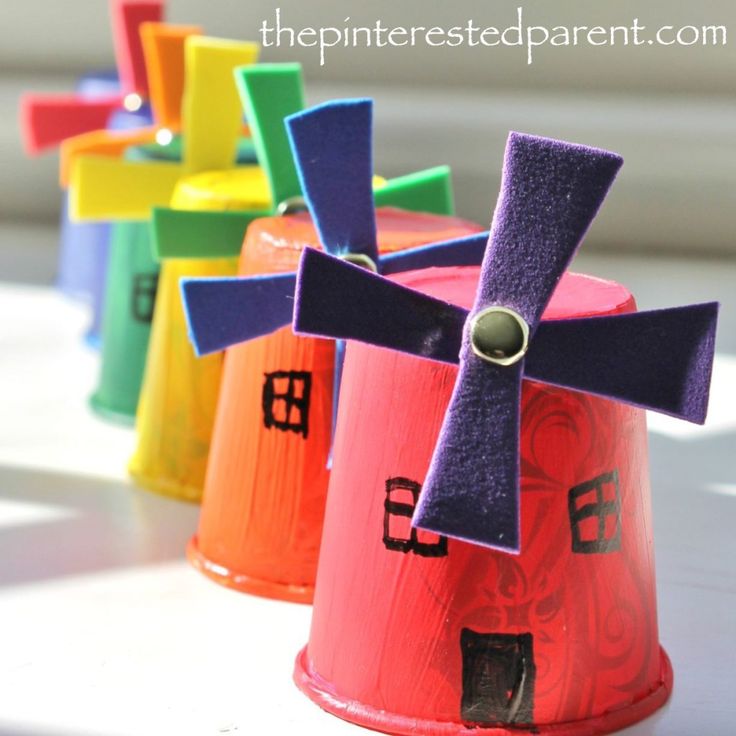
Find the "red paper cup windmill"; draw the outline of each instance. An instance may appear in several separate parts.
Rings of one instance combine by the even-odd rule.
[[[90,98],[80,94],[25,94],[21,100],[21,123],[24,142],[28,153],[35,154],[60,144],[63,140],[82,133],[105,128],[112,114],[116,112],[135,114],[145,110],[144,106],[148,97],[148,83],[142,45],[139,29],[143,22],[161,22],[163,14],[163,0],[114,0],[111,4],[115,52],[120,82],[120,93],[102,98]],[[140,124],[146,124],[149,118],[146,113]]]
[[[493,733],[603,734],[642,719],[666,701],[673,680],[669,662],[658,641],[643,407],[702,424],[705,418],[714,349],[717,303],[637,313],[624,287],[577,274],[564,273],[622,164],[621,158],[605,151],[513,133],[508,143],[501,191],[482,268],[439,269],[387,279],[313,249],[302,253],[293,326],[298,334],[355,340],[348,345],[309,645],[296,660],[296,684],[325,709],[362,725],[393,733],[460,734],[480,726],[497,728]]]

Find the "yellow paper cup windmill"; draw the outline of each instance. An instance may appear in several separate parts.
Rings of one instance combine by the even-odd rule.
[[[256,165],[236,166],[238,142],[243,130],[242,111],[233,77],[233,69],[256,62],[259,47],[255,44],[190,35],[185,42],[185,88],[182,113],[182,162],[122,160],[104,156],[80,156],[70,164],[71,214],[78,219],[149,220],[152,207],[170,205],[176,208],[269,210],[271,200],[264,175]],[[179,277],[234,274],[236,259],[167,259],[162,266],[151,330],[151,337],[136,423],[139,441],[129,471],[145,488],[190,500],[200,499],[209,441],[220,374],[220,356],[208,361],[195,361],[188,341],[178,285]],[[223,186],[221,182],[238,182],[232,186]]]

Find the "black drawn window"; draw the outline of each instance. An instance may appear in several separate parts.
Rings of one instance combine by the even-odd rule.
[[[621,539],[621,504],[618,471],[615,470],[570,488],[568,496],[568,507],[572,536],[572,552],[587,554],[612,552],[620,549]]]
[[[462,682],[461,718],[466,724],[486,726],[496,724],[529,724],[533,722],[533,709],[536,669],[533,656],[533,638],[531,633],[518,634],[479,633],[465,627],[461,632]]]
[[[138,274],[133,277],[133,287],[131,305],[133,319],[139,322],[148,323],[152,321],[158,282],[158,274]]]
[[[438,557],[447,555],[447,538],[427,531],[414,529],[411,525],[411,519],[422,487],[419,483],[402,477],[387,478],[384,506],[383,543],[387,549],[406,553],[411,552],[424,557]]]
[[[282,431],[290,431],[301,434],[305,439],[308,435],[308,419],[312,377],[310,372],[286,371],[278,371],[271,373],[266,373],[262,396],[262,403],[265,427],[278,429]]]

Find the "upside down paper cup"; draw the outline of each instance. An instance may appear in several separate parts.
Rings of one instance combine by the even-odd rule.
[[[201,499],[222,368],[222,354],[196,358],[189,340],[179,285],[182,277],[220,276],[235,275],[237,268],[237,258],[196,259],[167,259],[162,263],[147,359],[136,420],[137,446],[129,467],[130,473],[139,484],[156,492],[195,502]],[[173,195],[172,208],[192,210],[266,210],[270,208],[270,197],[262,170],[253,165],[235,169],[195,174],[180,181]]]
[[[146,222],[118,222],[112,224],[112,232],[103,323],[103,338],[98,385],[90,400],[91,406],[100,416],[124,423],[132,423],[135,417],[148,347],[160,265],[153,258],[151,251],[150,225]]]
[[[327,467],[331,433],[335,349],[333,341],[296,337],[288,325],[274,333],[233,347],[227,350],[198,534],[189,544],[188,555],[195,566],[217,582],[253,594],[299,602],[312,601],[329,473]],[[302,248],[320,245],[309,215],[305,214],[259,219],[249,226],[240,262],[240,275],[295,271]],[[383,208],[377,211],[379,247],[384,253],[479,232],[480,227],[456,218]]]
[[[110,233],[108,223],[72,223],[68,216],[68,194],[64,192],[60,214],[60,245],[57,267],[56,283],[61,292],[71,298],[86,301],[91,301],[94,286],[104,281],[107,258],[107,251]],[[86,74],[77,79],[74,92],[88,99],[103,98],[119,94],[120,86],[116,71],[101,71]],[[98,334],[99,326],[89,331],[94,334]]]
[[[68,201],[70,194],[66,191],[62,203],[60,230],[61,236],[57,283],[62,292],[73,297],[90,301],[92,314],[91,323],[85,337],[86,342],[95,347],[100,346],[103,328],[108,266],[113,227],[107,222],[72,222],[69,217]],[[126,111],[113,114],[108,124],[110,130],[127,130],[144,127],[152,123],[150,108],[144,104],[140,110],[131,113]]]
[[[136,414],[147,354],[159,274],[159,264],[152,254],[151,226],[149,221],[124,222],[120,221],[112,224],[111,250],[106,283],[106,299],[103,322],[104,341],[102,351],[99,383],[91,401],[93,407],[101,416],[125,423],[133,423]],[[125,159],[137,161],[181,161],[181,136],[176,136],[166,145],[151,143],[133,147],[126,152]],[[248,140],[241,142],[239,161],[243,163],[253,158]]]
[[[350,341],[347,351],[309,644],[296,660],[295,681],[305,694],[329,712],[366,727],[395,734],[604,734],[645,718],[665,702],[672,687],[672,670],[658,639],[645,414],[640,409],[587,394],[527,381],[523,383],[521,414],[521,554],[513,555],[412,529],[410,522],[454,384],[456,367]],[[545,319],[633,312],[634,302],[623,286],[569,273],[562,280],[545,313]],[[406,285],[468,308],[477,288],[478,268],[457,268],[408,273],[396,279]]]

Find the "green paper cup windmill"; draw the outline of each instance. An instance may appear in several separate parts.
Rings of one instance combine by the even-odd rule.
[[[115,221],[112,226],[110,253],[106,281],[106,298],[103,316],[103,332],[104,336],[98,385],[91,399],[92,408],[103,417],[130,424],[135,418],[146,359],[159,269],[158,261],[153,257],[149,222],[137,221]],[[147,162],[162,161],[179,162],[181,157],[181,138],[173,134],[181,128],[180,113],[184,74],[184,45],[187,38],[200,32],[196,27],[149,24],[144,30],[147,42],[144,46],[154,120],[157,127],[156,140],[168,141],[164,144],[153,142],[130,147],[124,152],[125,160]],[[87,136],[82,136],[71,144],[76,156],[84,152]],[[88,143],[93,149],[97,142],[95,136]]]

